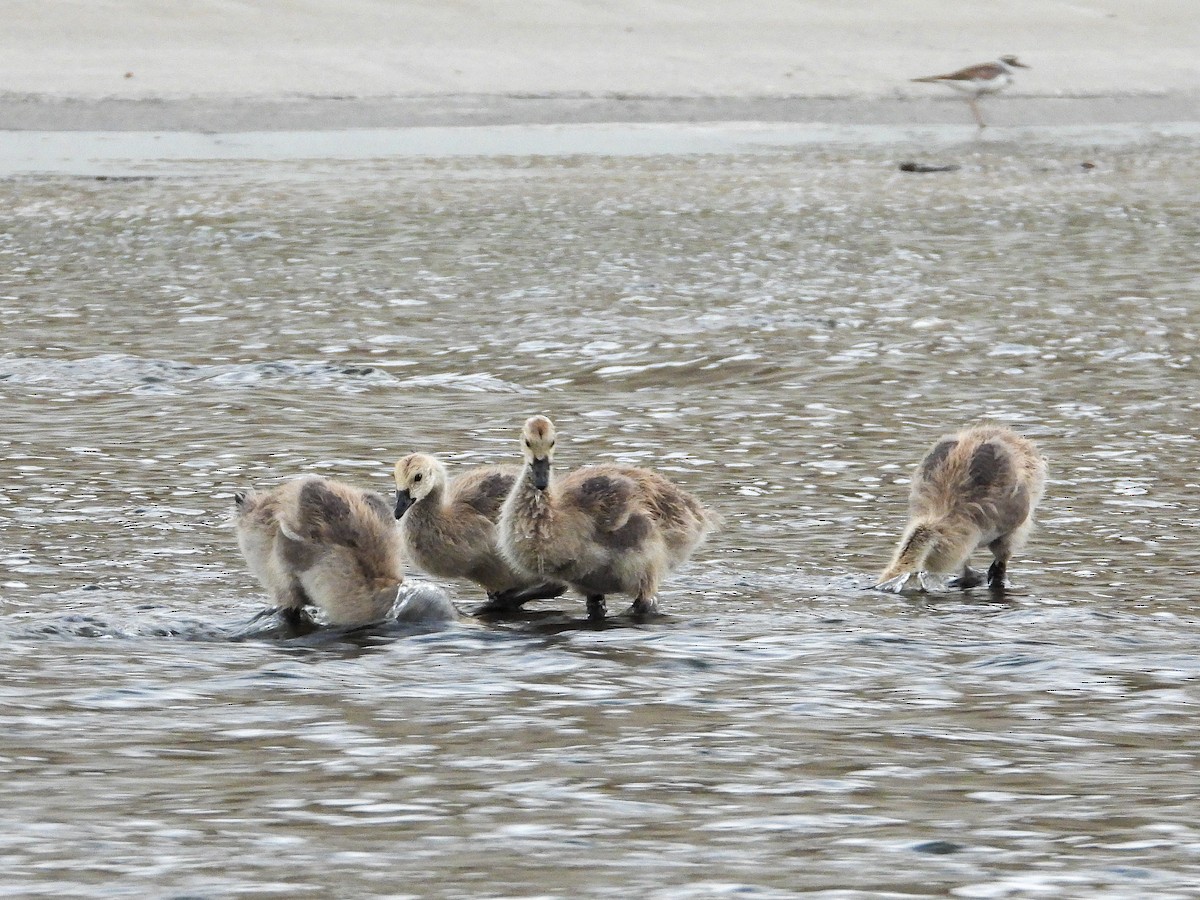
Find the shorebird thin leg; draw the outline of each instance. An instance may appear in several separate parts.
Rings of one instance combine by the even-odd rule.
[[[977,105],[977,101],[975,97],[968,97],[968,103],[976,121],[980,129],[985,128],[986,124],[982,117]]]

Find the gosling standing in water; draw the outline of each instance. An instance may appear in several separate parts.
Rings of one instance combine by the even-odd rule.
[[[519,466],[494,466],[475,468],[449,480],[445,466],[433,456],[417,453],[398,460],[393,471],[397,489],[395,514],[409,559],[423,571],[440,577],[463,578],[481,585],[487,593],[487,604],[481,611],[517,609],[527,601],[557,597],[565,591],[567,585],[517,571],[500,552],[497,523],[502,506],[521,472]]]
[[[925,573],[960,573],[950,584],[964,589],[980,585],[984,578],[966,564],[976,548],[987,546],[994,558],[985,578],[989,589],[1002,591],[1010,557],[1022,546],[1033,526],[1033,513],[1044,492],[1047,465],[1034,444],[1004,426],[978,425],[941,438],[924,457],[913,477],[909,503],[910,519],[889,566],[880,576],[879,589],[899,592],[915,572],[923,589]]]
[[[622,593],[634,596],[630,613],[642,617],[657,610],[656,596],[661,579],[683,562],[717,525],[719,520],[690,495],[662,476],[647,469],[606,464],[581,468],[559,478],[553,478],[551,467],[556,440],[554,424],[542,415],[526,421],[521,436],[525,467],[504,504],[500,519],[501,549],[515,566],[535,576],[565,582],[586,596],[588,616],[595,621],[605,616],[605,594]]]
[[[316,475],[291,480],[269,490],[235,493],[238,544],[250,568],[294,629],[303,623],[302,608],[310,603],[320,608],[334,626],[354,626],[385,619],[398,596],[403,580],[401,539],[390,505],[379,495]]]

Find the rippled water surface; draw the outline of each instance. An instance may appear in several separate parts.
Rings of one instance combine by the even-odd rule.
[[[842,146],[738,155],[176,164],[131,180],[28,176],[0,181],[0,611],[1,896],[194,897],[1194,897],[1200,878],[1196,579],[1200,573],[1197,342],[1200,329],[1200,154],[1192,142],[1163,139],[1111,147],[1068,142]],[[664,622],[587,629],[577,598],[536,605],[557,615],[418,634],[395,631],[284,641],[247,625],[267,601],[244,568],[228,526],[233,489],[316,471],[388,491],[391,461],[417,448],[459,464],[516,460],[519,423],[536,411],[556,418],[562,466],[613,459],[663,469],[725,515],[726,527],[663,590]],[[868,590],[903,525],[909,468],[940,433],[983,415],[1011,424],[1042,444],[1052,468],[1038,533],[1012,566],[1010,592],[892,596]],[[908,157],[961,164],[956,172],[920,176],[896,170]],[[479,598],[469,585],[450,586],[465,609]]]

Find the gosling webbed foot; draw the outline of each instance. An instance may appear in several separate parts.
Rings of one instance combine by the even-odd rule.
[[[497,616],[520,610],[520,603],[511,601],[511,591],[495,591],[487,593],[485,603],[474,611],[474,615]]]
[[[643,597],[637,597],[633,602],[629,608],[628,615],[635,620],[642,621],[661,615],[656,597],[645,598]]]
[[[947,583],[948,588],[965,590],[977,587],[984,583],[984,574],[967,566],[965,566],[961,574],[953,577]]]
[[[317,625],[304,607],[284,607],[278,609],[279,617],[288,635],[292,637],[301,637],[309,634],[316,630]]]
[[[486,603],[477,610],[476,614],[494,615],[519,611],[524,604],[531,601],[556,598],[567,590],[565,585],[552,582],[547,582],[527,587],[488,592]]]
[[[489,594],[489,601],[511,606],[519,606],[527,602],[536,600],[551,599],[562,595],[567,589],[565,585],[552,582],[547,582],[523,588],[515,588]]]
[[[566,592],[567,588],[566,584],[561,584],[553,582],[548,582],[525,589],[521,593],[521,603],[537,600],[544,600],[557,598]]]
[[[877,583],[874,587],[874,589],[886,592],[895,593],[902,593],[907,582],[910,580],[912,573],[903,573],[890,579]]]
[[[917,579],[922,593],[933,593],[943,591],[947,588],[947,579],[945,574],[925,571],[917,572]]]
[[[876,589],[899,594],[903,592],[915,574],[916,591],[923,593],[935,592],[942,589],[945,583],[943,576],[925,571],[914,572],[902,574],[881,582],[875,586]]]

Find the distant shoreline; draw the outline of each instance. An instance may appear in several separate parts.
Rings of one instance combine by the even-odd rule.
[[[478,94],[378,97],[287,96],[251,97],[102,98],[0,93],[0,131],[171,131],[204,133],[452,126],[618,123],[744,122],[914,126],[972,124],[965,104],[956,97],[930,92],[930,96],[861,97],[763,96],[687,96],[556,94],[534,95]],[[1200,92],[1055,97],[1008,94],[982,100],[989,123],[1001,127],[1058,125],[1158,124],[1200,121]]]

